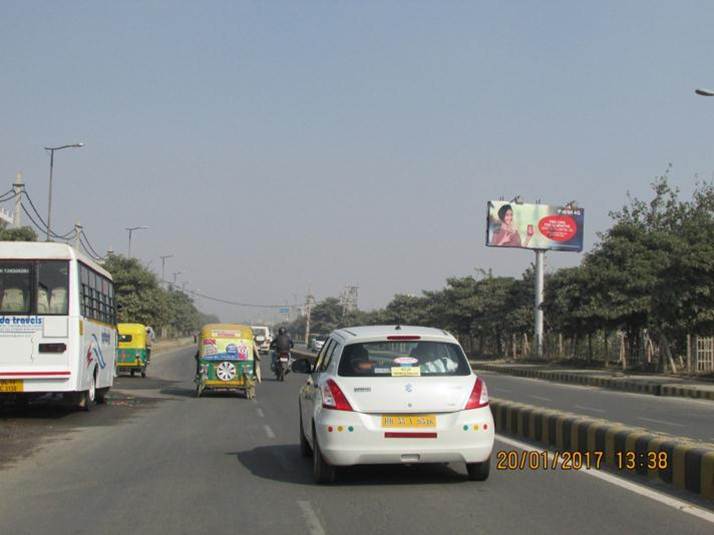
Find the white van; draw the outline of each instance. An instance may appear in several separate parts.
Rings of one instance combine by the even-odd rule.
[[[115,315],[114,289],[111,275],[100,266],[68,245],[56,243],[32,242],[0,242],[0,396],[27,397],[43,393],[61,393],[73,403],[87,411],[92,404],[102,402],[113,383],[117,337]]]
[[[272,341],[272,336],[270,330],[267,326],[251,326],[252,332],[253,330],[253,335],[256,340],[256,344],[258,348],[261,353],[267,353],[270,349],[270,345]]]

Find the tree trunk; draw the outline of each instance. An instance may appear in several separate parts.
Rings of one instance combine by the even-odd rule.
[[[588,333],[588,356],[587,361],[588,365],[591,365],[593,357],[592,337],[592,333]]]

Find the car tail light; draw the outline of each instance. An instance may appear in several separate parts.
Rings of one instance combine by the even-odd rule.
[[[486,384],[480,377],[477,377],[476,381],[470,395],[464,410],[476,409],[489,405],[489,399]]]
[[[323,408],[335,410],[348,411],[353,411],[352,407],[342,391],[336,383],[332,379],[328,379],[323,387]]]
[[[421,338],[420,336],[416,335],[389,335],[388,337],[387,335],[387,340],[392,341],[407,341],[420,340]]]
[[[64,353],[66,350],[66,344],[62,343],[40,343],[39,346],[39,353]]]

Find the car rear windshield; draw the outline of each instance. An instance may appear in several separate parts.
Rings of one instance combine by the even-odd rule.
[[[362,377],[366,376],[381,377],[451,376],[465,376],[471,373],[469,364],[460,346],[453,343],[430,341],[386,341],[380,342],[355,343],[345,346],[339,363],[338,375],[349,377]]]

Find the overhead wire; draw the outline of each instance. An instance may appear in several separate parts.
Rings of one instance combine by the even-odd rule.
[[[97,253],[96,249],[92,246],[91,242],[87,236],[83,229],[80,232],[80,239],[86,251],[92,255],[97,259],[104,259],[105,257]]]
[[[205,299],[230,305],[243,307],[264,308],[280,308],[289,307],[292,305],[280,304],[264,304],[246,303],[223,299],[203,294],[189,289],[188,292],[195,296],[200,297]]]

